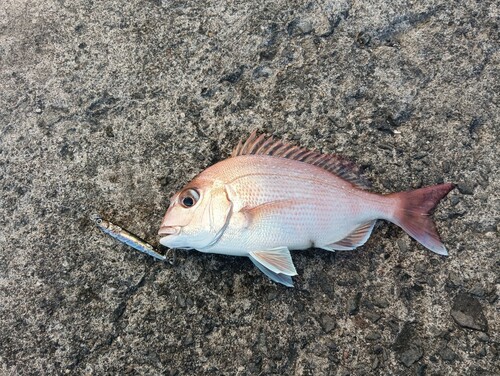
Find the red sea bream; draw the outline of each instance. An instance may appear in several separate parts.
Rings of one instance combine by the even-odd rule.
[[[447,250],[441,242],[429,213],[454,186],[448,183],[409,191],[384,195],[372,193],[354,165],[338,156],[323,154],[288,144],[263,135],[258,136],[254,133],[244,142],[240,142],[229,158],[213,165],[203,171],[173,197],[159,231],[161,244],[168,247],[197,250],[203,252],[247,257],[268,277],[287,286],[293,286],[291,277],[297,274],[289,250],[301,250],[314,247],[332,251],[352,250],[364,244],[370,236],[376,220],[381,219],[395,223],[428,249],[441,255],[447,255]]]

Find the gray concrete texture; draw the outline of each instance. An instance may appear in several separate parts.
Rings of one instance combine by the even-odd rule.
[[[0,2],[0,375],[78,374],[247,375],[499,375],[499,185],[500,64],[499,38],[500,4],[496,1],[230,1],[175,1],[9,0]],[[377,192],[386,193],[449,181],[458,184],[433,214],[450,256],[443,258],[424,249],[393,224],[379,222],[370,240],[359,251],[338,253],[311,250],[292,253],[299,273],[293,290],[270,282],[246,259],[179,250],[177,266],[159,263],[100,233],[88,218],[94,211],[157,244],[156,234],[170,196],[202,169],[227,157],[237,140],[256,128],[306,147],[342,154],[361,165]]]

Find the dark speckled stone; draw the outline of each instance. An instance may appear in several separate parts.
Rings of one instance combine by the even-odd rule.
[[[471,329],[480,330],[484,332],[488,332],[488,323],[484,315],[480,302],[474,296],[464,293],[459,293],[454,300],[451,315],[456,322],[462,327]]]

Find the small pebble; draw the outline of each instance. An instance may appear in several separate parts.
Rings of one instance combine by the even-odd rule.
[[[487,352],[485,348],[483,347],[478,350],[480,351],[477,351],[476,355],[478,358],[482,358],[486,356],[487,354]]]
[[[487,332],[488,328],[488,324],[484,315],[481,304],[476,298],[469,294],[463,293],[459,293],[454,300],[451,315],[456,322],[462,327]]]
[[[376,332],[371,332],[367,334],[365,338],[366,340],[371,341],[379,340],[381,337],[380,333]]]
[[[228,82],[232,84],[234,84],[238,82],[241,78],[243,74],[244,70],[244,66],[240,66],[237,70],[224,76],[220,79],[220,82]]]
[[[268,301],[271,301],[277,298],[278,294],[277,295],[277,291],[274,290],[269,292],[267,297]]]
[[[469,291],[471,294],[480,297],[482,297],[486,294],[485,289],[480,282],[476,282]]]
[[[393,345],[393,348],[397,355],[399,360],[407,367],[409,367],[423,356],[423,352],[422,348],[418,345],[418,336],[417,332],[418,322],[405,322],[405,323],[397,336]]]
[[[493,293],[491,293],[487,298],[488,302],[491,304],[495,304],[495,303],[498,299],[498,295]]]
[[[403,252],[403,253],[408,251],[408,247],[404,239],[398,239],[397,242],[397,244],[401,252]]]
[[[185,337],[183,342],[185,346],[189,346],[189,345],[193,344],[194,340],[193,341],[193,337],[191,333],[190,333]]]
[[[474,192],[474,187],[472,184],[464,182],[460,182],[459,184],[458,182],[458,189],[460,193],[467,195],[472,195]]]
[[[166,187],[168,184],[168,178],[166,177],[164,177],[160,179],[160,184],[162,187]]]
[[[417,361],[423,356],[423,351],[420,347],[416,346],[413,346],[408,350],[404,352],[400,355],[400,361],[407,367],[409,367]]]
[[[385,298],[377,297],[372,300],[372,301],[375,306],[381,308],[387,308],[389,305],[389,303]]]
[[[114,137],[114,133],[112,127],[108,125],[108,126],[105,127],[105,132],[107,137]]]
[[[482,341],[483,342],[489,342],[490,338],[486,333],[482,332],[478,332],[477,336],[478,340]]]
[[[452,350],[448,347],[445,347],[444,349],[440,351],[440,354],[439,354],[442,359],[447,362],[452,362],[457,359],[457,354]]]
[[[448,276],[448,281],[454,286],[461,286],[463,285],[463,281],[461,277],[460,277],[458,273],[451,271]]]
[[[382,316],[374,312],[368,312],[370,311],[364,313],[364,314],[368,320],[369,320],[374,323],[378,321],[381,317]]]
[[[334,318],[328,315],[322,315],[321,319],[320,320],[320,324],[324,332],[327,333],[331,332],[335,327],[336,324]]]
[[[186,306],[186,301],[183,297],[179,295],[177,298],[177,303],[181,308],[185,308]]]
[[[268,67],[262,66],[258,66],[253,72],[253,76],[255,79],[264,78],[270,77],[272,75],[273,71]]]
[[[359,45],[363,46],[367,46],[370,42],[371,41],[371,37],[368,33],[361,31],[356,36],[356,41]]]
[[[426,364],[423,364],[419,365],[419,366],[417,370],[417,376],[425,376],[426,374],[427,365]]]
[[[428,155],[428,153],[424,151],[420,151],[422,152],[417,152],[413,157],[413,159],[418,160],[423,158]]]
[[[296,36],[310,33],[312,30],[312,25],[310,21],[298,19],[293,19],[287,26],[287,31],[290,37],[291,36]]]
[[[350,315],[355,315],[359,312],[359,308],[361,297],[362,296],[361,292],[359,292],[349,301],[348,306],[348,311]]]

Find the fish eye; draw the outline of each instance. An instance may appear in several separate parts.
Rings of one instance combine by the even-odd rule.
[[[185,207],[192,207],[194,205],[194,201],[192,197],[191,197],[188,196],[183,198],[182,203]]]
[[[200,196],[197,190],[193,189],[187,189],[182,195],[181,193],[180,201],[181,205],[185,208],[189,208],[194,206],[198,201],[200,197]]]

